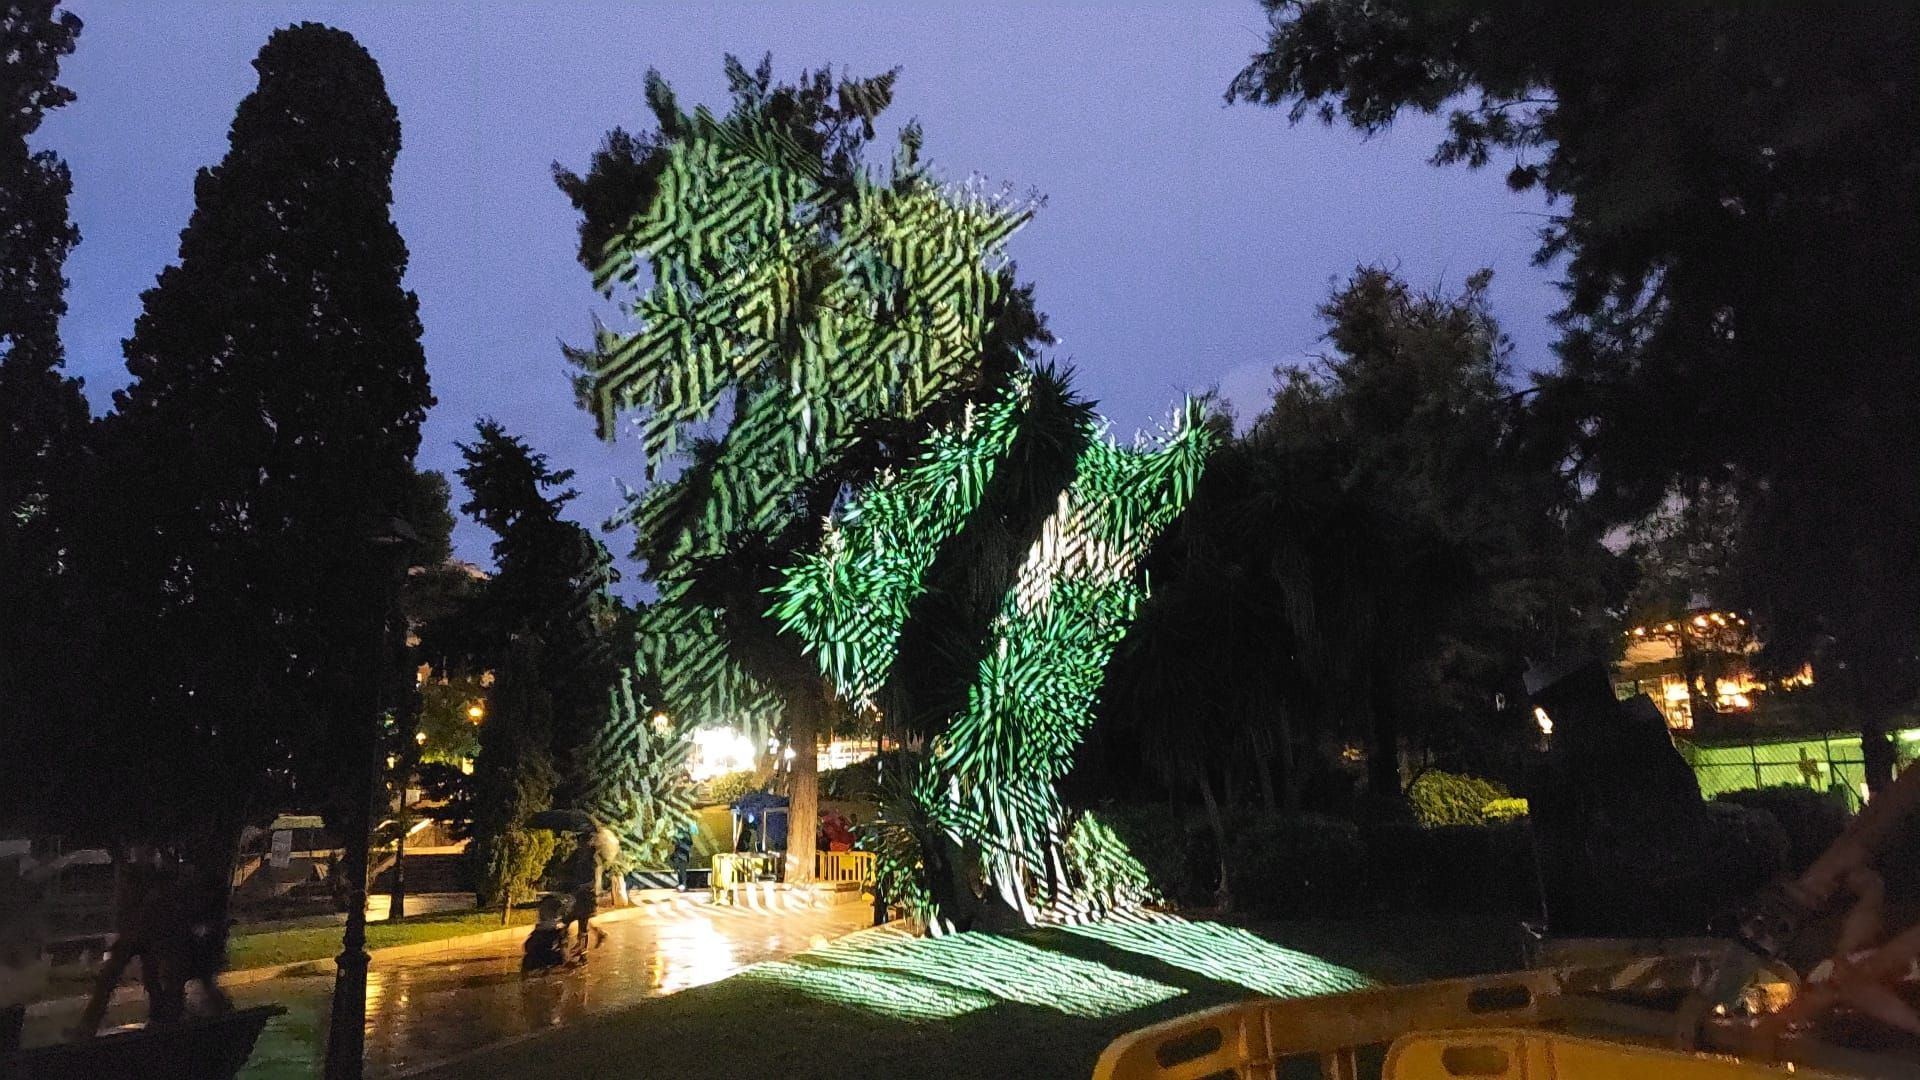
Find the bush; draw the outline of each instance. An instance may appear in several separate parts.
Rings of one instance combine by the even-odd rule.
[[[755,770],[742,770],[717,776],[708,782],[706,800],[710,804],[727,805],[745,795],[760,790],[763,783]]]
[[[1539,902],[1530,828],[1524,820],[1515,819],[1487,825],[1456,825],[1427,828],[1411,823],[1381,823],[1361,830],[1368,860],[1369,895],[1392,906],[1436,911],[1538,915]]]
[[[1498,798],[1487,804],[1483,809],[1483,815],[1489,824],[1525,818],[1530,812],[1528,800],[1524,798]]]
[[[1431,769],[1420,774],[1406,792],[1416,817],[1423,826],[1430,827],[1485,824],[1487,820],[1486,808],[1497,801],[1511,799],[1511,793],[1499,784],[1476,777]]]
[[[1071,826],[1065,845],[1066,869],[1078,894],[1099,912],[1130,908],[1159,899],[1146,867],[1129,849],[1124,840],[1090,810],[1079,815]]]
[[[1229,823],[1227,868],[1235,904],[1247,910],[1264,914],[1291,916],[1322,916],[1349,913],[1365,894],[1366,853],[1354,824],[1313,814],[1244,816]]]
[[[1769,811],[1746,807],[1732,802],[1709,802],[1705,807],[1704,837],[1696,850],[1707,854],[1697,862],[1697,891],[1704,903],[1684,913],[1676,922],[1678,926],[1704,926],[1706,921],[1737,905],[1784,873],[1792,843],[1787,832]]]
[[[864,760],[841,768],[821,771],[818,779],[820,798],[851,801],[876,801],[881,795],[882,777],[896,775],[909,764],[902,750],[889,750]]]
[[[1789,840],[1786,867],[1789,872],[1798,873],[1808,868],[1845,830],[1848,819],[1847,808],[1830,795],[1796,785],[1779,785],[1760,788],[1725,792],[1716,797],[1716,801],[1768,812],[1784,830]]]
[[[1174,902],[1201,902],[1205,893],[1193,870],[1196,862],[1205,863],[1197,849],[1201,844],[1210,852],[1212,845],[1204,826],[1193,826],[1172,814],[1162,805],[1110,804],[1100,807],[1099,816],[1144,868],[1151,886],[1165,899]],[[1205,878],[1211,880],[1212,870],[1207,870]]]

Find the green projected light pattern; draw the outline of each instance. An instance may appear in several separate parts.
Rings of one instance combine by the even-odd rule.
[[[799,990],[819,999],[839,1002],[901,1019],[924,1020],[946,1019],[1003,1002],[1050,1009],[1073,1017],[1092,1018],[1118,1015],[1177,997],[1182,989],[1010,938],[987,934],[968,934],[914,939],[895,935],[860,935],[790,959],[751,967],[742,977]]]
[[[1372,980],[1358,972],[1305,953],[1275,945],[1243,929],[1210,923],[1193,923],[1170,916],[1142,916],[1077,926],[1061,931],[1198,974],[1210,980],[1230,983],[1265,996],[1289,998],[1362,990],[1375,985]]]
[[[604,436],[611,437],[620,414],[634,411],[650,475],[673,460],[681,467],[675,478],[629,497],[625,519],[635,525],[661,597],[641,619],[637,664],[660,681],[665,705],[675,717],[767,728],[781,703],[733,661],[715,611],[690,600],[689,567],[749,537],[772,538],[794,520],[796,497],[852,446],[863,423],[883,418],[912,418],[974,379],[993,312],[1010,284],[1005,241],[1031,215],[1032,204],[939,185],[918,161],[918,129],[903,132],[890,170],[835,175],[757,100],[742,100],[722,119],[705,110],[662,113],[662,130],[673,133],[654,199],[608,241],[595,285],[630,290],[625,309],[639,326],[632,334],[601,328],[591,349],[570,351],[585,371],[580,386]],[[842,83],[842,101],[874,96],[871,81]]]
[[[957,532],[977,508],[999,462],[1012,444],[1029,401],[1030,379],[1017,376],[1011,391],[984,405],[969,407],[957,426],[933,433],[913,467],[862,492],[827,530],[819,555],[788,571],[772,613],[806,641],[841,694],[855,700],[875,697],[886,679],[913,600],[924,590],[923,580],[945,540]]]
[[[1016,938],[978,933],[919,939],[892,932],[861,933],[787,960],[754,965],[740,979],[773,985],[892,1019],[921,1022],[945,1020],[1004,1004],[1039,1007],[1082,1019],[1119,1016],[1177,998],[1205,985],[1287,999],[1367,989],[1375,983],[1354,970],[1268,942],[1242,929],[1161,917],[1118,919],[1095,926],[1041,931]],[[1195,976],[1186,987],[1119,970],[1137,959],[1174,968]],[[1107,964],[1086,956],[1107,948],[1126,954]]]
[[[978,851],[978,875],[1026,922],[1037,921],[1040,906],[1069,905],[1071,889],[1062,859],[1068,823],[1055,791],[1091,718],[1107,662],[1145,593],[1134,572],[1153,537],[1179,513],[1190,497],[1212,442],[1191,404],[1171,431],[1136,449],[1121,449],[1091,431],[1073,477],[1042,526],[988,630],[989,646],[972,677],[965,706],[934,739],[914,792],[917,803],[959,851]],[[806,641],[843,696],[868,695],[885,679],[908,607],[924,587],[923,574],[936,552],[964,523],[1026,416],[1036,375],[1025,372],[1003,398],[970,417],[910,468],[862,493],[831,530],[823,550],[791,573],[776,591],[775,616]],[[950,928],[938,919],[930,927],[936,934]]]
[[[629,667],[611,690],[607,720],[591,751],[591,769],[601,781],[585,809],[620,838],[624,868],[659,869],[667,867],[676,832],[692,820],[693,787],[687,768],[691,747],[692,724],[654,712],[633,670]]]

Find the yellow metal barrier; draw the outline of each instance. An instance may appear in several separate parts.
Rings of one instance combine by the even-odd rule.
[[[1524,971],[1506,975],[1441,981],[1301,999],[1259,999],[1198,1012],[1121,1036],[1101,1056],[1094,1072],[1095,1080],[1199,1080],[1224,1075],[1243,1079],[1277,1077],[1283,1062],[1318,1062],[1322,1075],[1345,1079],[1356,1075],[1359,1048],[1385,1045],[1408,1031],[1433,1028],[1508,1027],[1536,1024],[1542,1019],[1541,1001],[1555,989],[1558,981],[1547,971]]]
[[[1410,1034],[1393,1042],[1380,1075],[1383,1080],[1455,1080],[1464,1076],[1487,1080],[1769,1080],[1791,1076],[1799,1080],[1842,1080],[1841,1075],[1786,1065],[1768,1065],[1715,1054],[1694,1053],[1537,1030],[1498,1029],[1472,1032],[1454,1031]]]
[[[875,857],[873,852],[857,851],[836,852],[816,851],[815,878],[817,883],[831,885],[852,884],[856,886],[863,885],[871,879]]]
[[[737,853],[717,853],[712,858],[711,886],[713,899],[716,903],[731,903],[738,887],[756,880],[762,875],[772,875],[777,871],[776,855],[741,852]]]
[[[1755,1080],[1778,1077],[1873,1078],[1917,1075],[1912,1064],[1869,1050],[1823,1042],[1811,1031],[1773,1040],[1754,1021],[1794,997],[1791,972],[1761,970],[1742,992],[1745,1007],[1730,1015],[1711,1007],[1714,998],[1704,992],[1721,966],[1708,961],[1738,947],[1722,941],[1637,942],[1649,952],[1630,957],[1626,948],[1603,942],[1571,942],[1557,950],[1570,964],[1505,974],[1382,988],[1314,998],[1252,1000],[1191,1014],[1121,1036],[1108,1046],[1096,1065],[1094,1080],[1275,1080],[1283,1076],[1354,1080],[1363,1075],[1389,1080],[1446,1080],[1470,1076],[1490,1080]]]

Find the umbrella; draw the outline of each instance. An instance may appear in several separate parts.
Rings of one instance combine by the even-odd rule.
[[[526,827],[561,832],[591,834],[599,829],[598,823],[587,813],[579,810],[550,809],[537,812],[529,817]]]

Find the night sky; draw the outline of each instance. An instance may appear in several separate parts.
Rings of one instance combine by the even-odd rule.
[[[190,215],[194,170],[220,160],[235,107],[257,80],[249,63],[274,27],[308,19],[351,31],[381,64],[404,130],[392,212],[413,254],[406,282],[419,296],[436,407],[426,427],[421,464],[450,471],[476,417],[490,414],[577,474],[576,515],[595,524],[618,505],[615,477],[640,478],[638,444],[602,445],[572,400],[558,343],[586,340],[596,299],[573,257],[575,214],[549,178],[553,161],[580,168],[610,126],[646,127],[641,78],[650,65],[668,76],[684,105],[724,105],[723,52],[754,61],[771,49],[778,78],[829,62],[861,75],[903,66],[886,133],[917,116],[926,128],[926,154],[945,176],[1039,190],[1048,202],[1011,248],[1059,339],[1051,358],[1077,368],[1078,384],[1125,437],[1163,417],[1182,392],[1219,387],[1247,418],[1261,410],[1275,365],[1298,361],[1320,348],[1315,306],[1358,261],[1394,264],[1414,285],[1456,287],[1478,266],[1496,270],[1493,298],[1523,368],[1547,364],[1553,275],[1529,264],[1545,204],[1504,190],[1499,174],[1427,166],[1440,122],[1420,117],[1373,141],[1311,122],[1290,128],[1283,111],[1222,105],[1225,85],[1263,41],[1264,19],[1255,0],[798,3],[371,3],[67,0],[87,25],[61,79],[80,98],[51,116],[35,142],[63,154],[75,174],[72,213],[85,238],[68,263],[70,311],[63,325],[71,373],[82,376],[97,411],[126,377],[119,345]],[[461,556],[486,565],[486,533],[464,521],[456,537]]]

